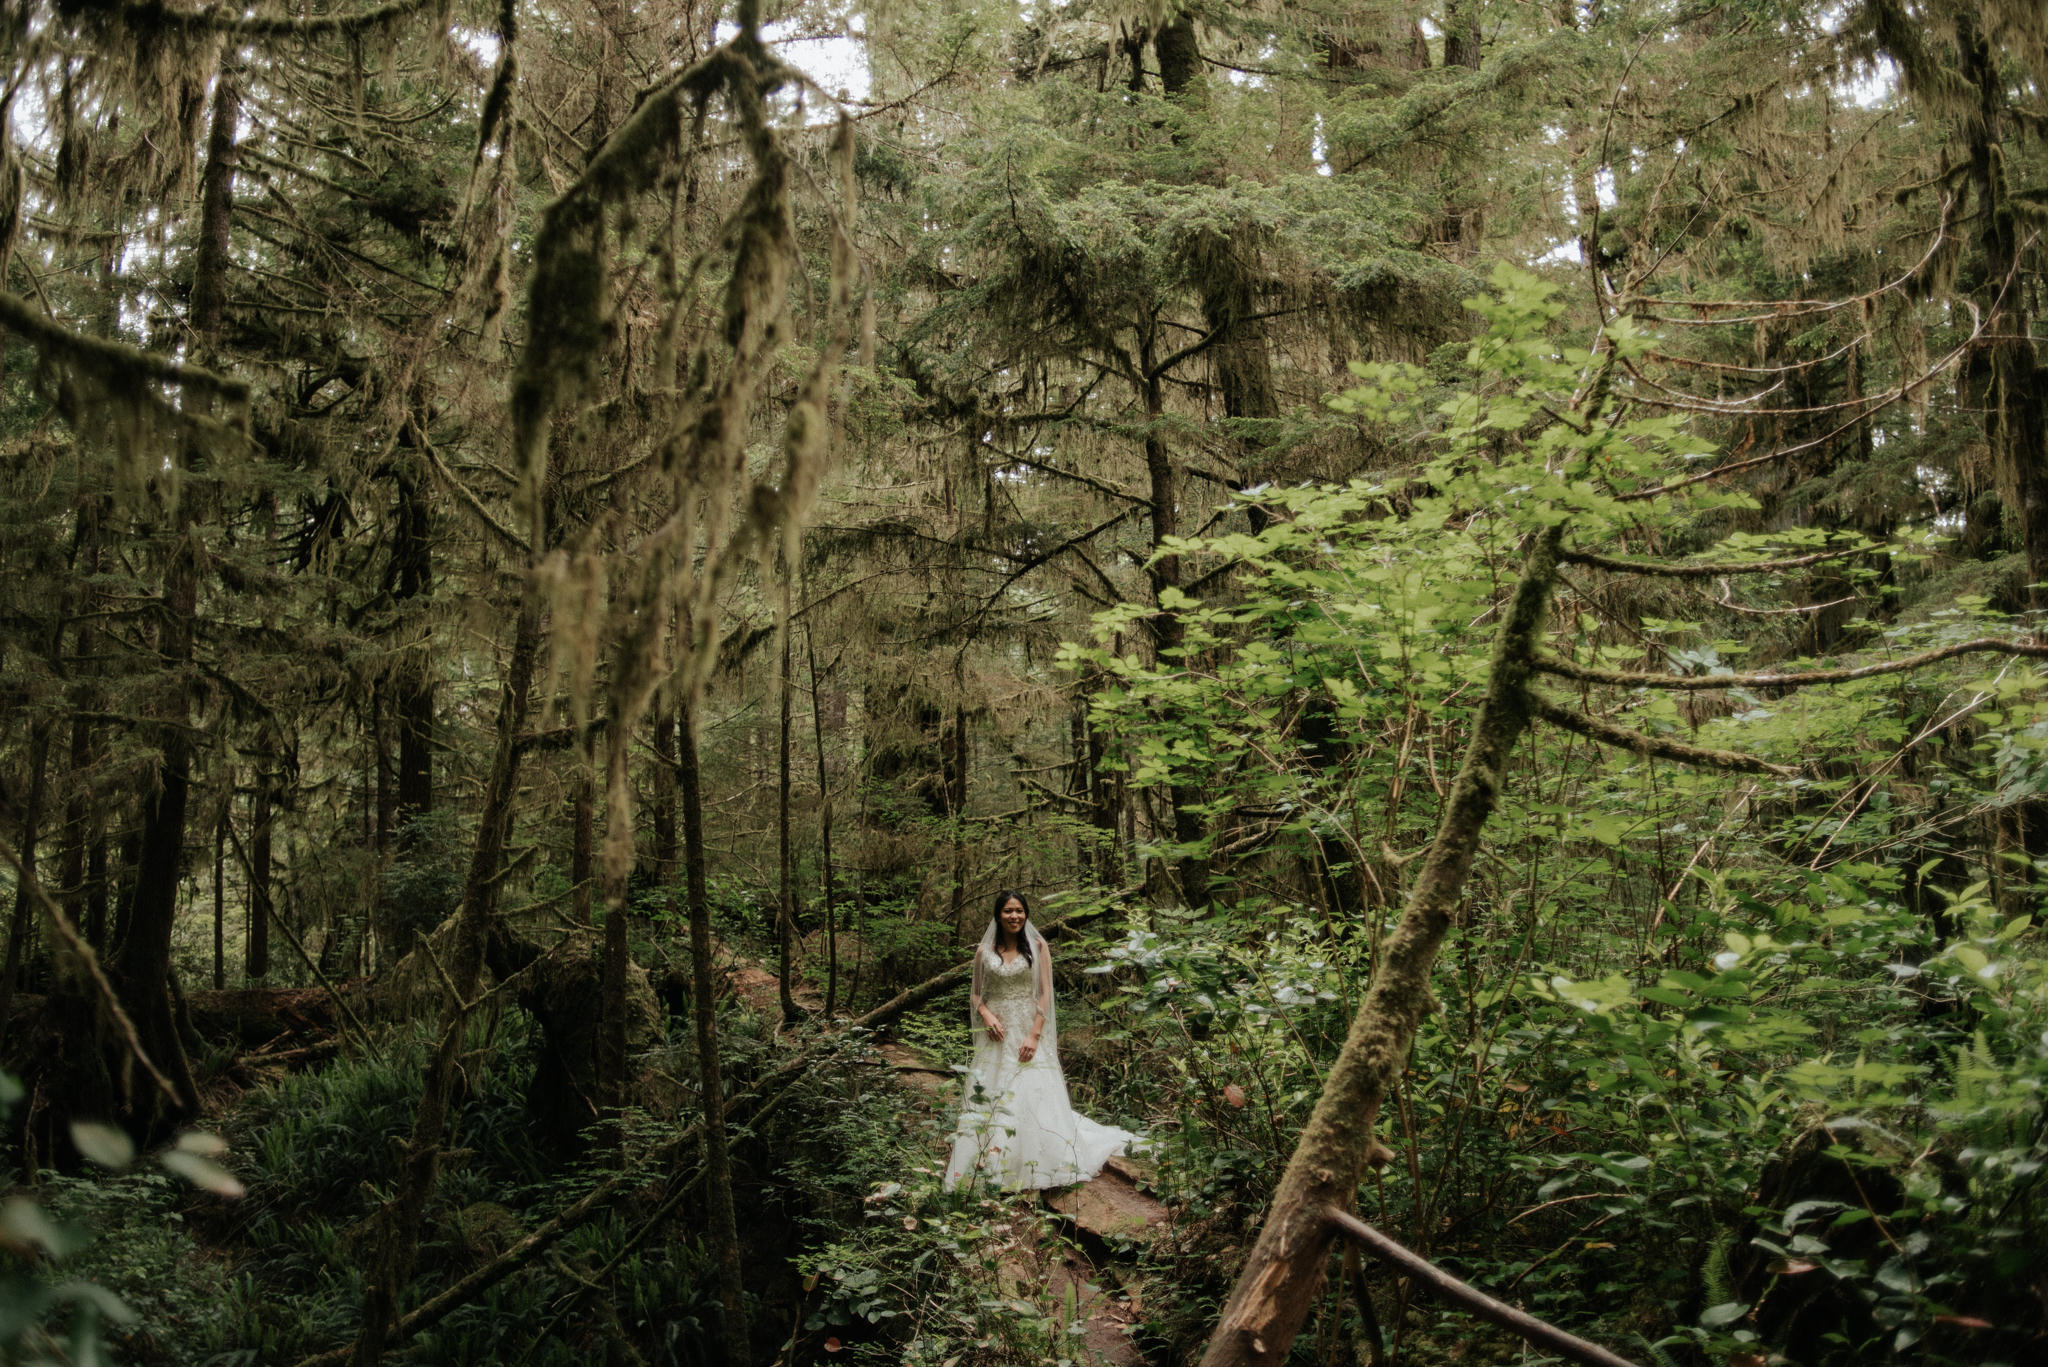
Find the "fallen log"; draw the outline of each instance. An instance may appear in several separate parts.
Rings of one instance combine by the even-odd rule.
[[[194,1028],[207,1041],[233,1044],[244,1051],[274,1048],[284,1041],[303,1040],[307,1045],[336,1034],[340,1026],[336,1004],[325,989],[315,988],[261,988],[191,991],[184,998]],[[48,997],[30,994],[17,997],[15,1018],[31,1028],[48,1007]]]

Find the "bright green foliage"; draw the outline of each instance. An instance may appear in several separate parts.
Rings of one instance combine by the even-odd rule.
[[[2027,1332],[2018,1290],[2037,1267],[2043,1215],[2031,1181],[2041,1162],[2046,955],[2029,915],[1978,884],[1939,890],[1914,788],[1871,784],[1830,758],[1897,750],[1965,699],[2004,701],[1977,747],[1939,760],[1941,788],[1993,806],[2030,796],[2039,687],[2026,666],[1968,657],[1935,671],[1765,698],[1738,689],[1713,719],[1683,714],[1669,693],[1625,699],[1633,726],[1814,767],[1793,781],[1725,778],[1540,734],[1505,797],[1459,945],[1447,956],[1391,1141],[1407,1153],[1362,1200],[1416,1244],[1490,1248],[1458,1259],[1467,1276],[1611,1339],[1635,1334],[1738,1358],[1761,1348],[1806,1357],[1889,1345],[1954,1358]],[[1618,412],[1589,429],[1564,418],[1597,359],[1549,339],[1558,313],[1544,285],[1505,270],[1463,382],[1434,387],[1413,367],[1382,367],[1335,403],[1367,419],[1428,431],[1435,455],[1411,479],[1258,493],[1282,514],[1262,531],[1178,543],[1236,567],[1225,588],[1184,609],[1187,651],[1154,664],[1094,647],[1067,654],[1114,679],[1094,707],[1139,785],[1181,784],[1205,793],[1218,847],[1238,852],[1224,910],[1204,922],[1136,936],[1103,966],[1143,970],[1126,988],[1131,1033],[1163,1043],[1173,1067],[1150,1091],[1181,1114],[1163,1178],[1198,1210],[1269,1180],[1313,1098],[1402,855],[1432,823],[1437,790],[1415,772],[1416,736],[1457,736],[1484,675],[1489,620],[1516,539],[1561,516],[1580,547],[1661,534],[1743,497],[1617,502],[1703,453],[1676,420]],[[1361,921],[1336,899],[1302,906],[1266,892],[1274,867],[1322,858],[1335,891],[1348,857],[1369,872]],[[1575,591],[1550,647],[1560,655],[1635,663],[1645,647],[1613,631],[1592,596]],[[1672,669],[1724,673],[1749,643],[1686,623],[1644,621]],[[1996,619],[1969,605],[1893,626],[1894,651],[1997,631]],[[1768,559],[1809,539],[1731,535],[1701,556],[1718,563]],[[1100,640],[1135,618],[1125,609],[1102,616]]]

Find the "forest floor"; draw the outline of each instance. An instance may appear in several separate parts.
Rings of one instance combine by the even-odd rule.
[[[1148,1177],[1141,1163],[1118,1157],[1088,1183],[1035,1195],[1011,1227],[1011,1244],[997,1273],[1002,1296],[1027,1302],[1064,1323],[1081,1325],[1080,1340],[1093,1360],[1111,1367],[1142,1367],[1146,1360],[1130,1337],[1145,1308],[1145,1293],[1135,1257],[1171,1224],[1169,1209],[1142,1189]],[[958,1105],[957,1073],[951,1068],[901,1040],[884,1040],[875,1049],[908,1099],[929,1111],[941,1136]],[[734,992],[765,1018],[779,1014],[778,978],[762,967],[736,958],[727,975]],[[794,1000],[808,1013],[822,1010],[822,999],[813,985],[799,981],[791,987]],[[935,1147],[933,1157],[942,1164],[946,1153]]]
[[[1081,1340],[1092,1357],[1113,1367],[1138,1367],[1146,1361],[1129,1336],[1144,1308],[1144,1290],[1132,1256],[1170,1225],[1170,1210],[1142,1189],[1146,1174],[1138,1163],[1114,1157],[1095,1178],[1084,1184],[1039,1194],[1029,1217],[1013,1225],[1014,1240],[998,1274],[1002,1295],[1031,1302],[1064,1322],[1081,1324]],[[892,1067],[897,1084],[933,1111],[949,1118],[958,1105],[955,1073],[907,1044],[885,1041],[877,1050]]]

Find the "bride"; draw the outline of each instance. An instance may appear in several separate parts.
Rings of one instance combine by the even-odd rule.
[[[975,1047],[944,1185],[950,1190],[977,1174],[995,1186],[1008,1189],[1056,1187],[1090,1180],[1111,1156],[1124,1152],[1138,1137],[1127,1131],[1091,1121],[1072,1110],[1058,1056],[1051,965],[1046,942],[1031,923],[1025,896],[1007,889],[997,895],[993,916],[976,954],[969,1002]]]

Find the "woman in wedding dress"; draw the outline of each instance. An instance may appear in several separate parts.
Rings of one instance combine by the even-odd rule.
[[[1045,940],[1030,923],[1028,903],[1022,894],[1006,890],[997,896],[992,919],[976,953],[970,999],[974,1051],[945,1180],[948,1190],[976,1177],[1002,1189],[1057,1187],[1090,1180],[1111,1156],[1124,1152],[1138,1137],[1127,1131],[1093,1122],[1072,1110],[1059,1060],[1050,957]]]

